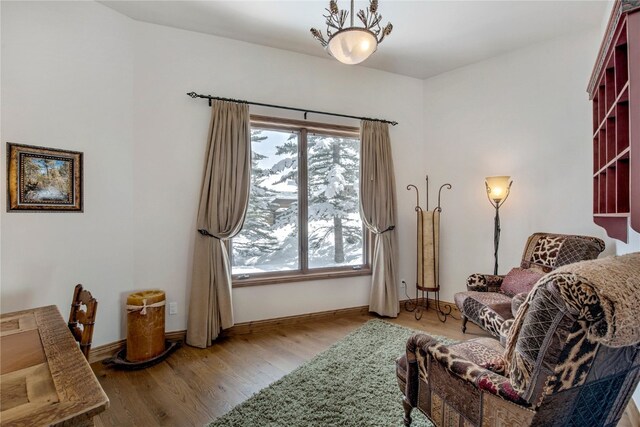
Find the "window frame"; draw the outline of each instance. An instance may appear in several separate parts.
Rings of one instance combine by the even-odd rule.
[[[293,270],[259,273],[250,275],[244,274],[232,274],[232,287],[242,287],[271,284],[341,278],[358,276],[371,275],[371,234],[363,223],[363,264],[309,269],[308,263],[308,188],[307,135],[316,133],[324,135],[343,137],[355,137],[360,138],[360,129],[356,127],[271,117],[258,115],[250,115],[250,128],[293,132],[299,134],[298,149],[298,176],[299,180],[298,191],[298,232],[299,236],[298,243],[299,269]],[[227,247],[232,266],[232,238]]]

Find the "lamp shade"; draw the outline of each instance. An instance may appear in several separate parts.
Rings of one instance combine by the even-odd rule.
[[[377,48],[377,40],[373,33],[363,28],[353,27],[341,30],[334,34],[329,40],[327,47],[328,52],[337,60],[345,64],[352,65],[360,63],[367,59]]]
[[[491,177],[486,177],[485,180],[487,190],[489,198],[495,202],[495,203],[499,203],[507,197],[510,187],[510,176],[493,176]]]

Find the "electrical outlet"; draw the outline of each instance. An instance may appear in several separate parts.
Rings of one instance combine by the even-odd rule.
[[[169,305],[169,315],[177,315],[178,313],[178,309],[177,302],[170,302]]]

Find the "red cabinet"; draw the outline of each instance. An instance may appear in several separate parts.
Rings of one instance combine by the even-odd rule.
[[[590,80],[588,92],[593,104],[593,204],[594,222],[606,229],[608,235],[613,238],[627,242],[628,223],[636,231],[640,232],[640,0],[617,0],[614,6],[605,37],[601,45],[600,52]]]

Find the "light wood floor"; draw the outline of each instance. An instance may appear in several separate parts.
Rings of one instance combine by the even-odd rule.
[[[302,364],[375,316],[363,314],[337,317],[332,319],[282,326],[276,329],[224,338],[217,344],[205,350],[183,346],[165,361],[153,367],[138,371],[122,371],[106,368],[99,362],[91,365],[110,400],[110,408],[94,420],[97,426],[136,426],[140,427],[165,426],[201,426],[222,415],[260,390]],[[461,321],[449,318],[445,324],[438,321],[433,311],[426,312],[421,321],[416,321],[413,314],[403,311],[397,319],[387,320],[405,326],[457,339],[488,335],[469,321],[466,335],[460,331]],[[618,427],[632,427],[627,410]]]

